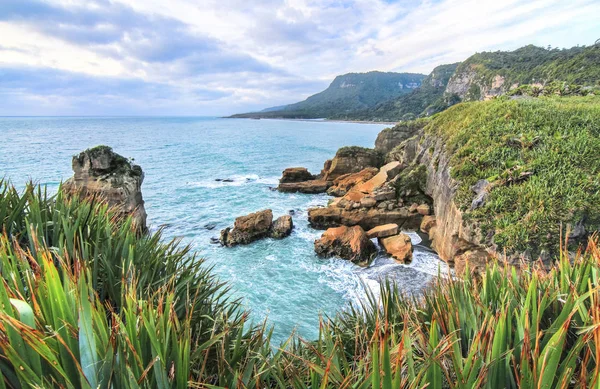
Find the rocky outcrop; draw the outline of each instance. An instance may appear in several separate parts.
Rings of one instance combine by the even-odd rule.
[[[417,213],[410,213],[406,207],[391,210],[375,208],[347,210],[333,206],[328,207],[316,208],[309,209],[309,222],[312,227],[318,229],[325,229],[338,226],[353,226],[358,225],[364,229],[369,230],[380,225],[394,223],[400,226],[404,229],[411,230],[418,228],[421,222],[422,216]]]
[[[325,193],[330,186],[332,182],[319,179],[315,180],[312,180],[300,182],[288,183],[279,184],[277,188],[280,192],[290,193],[301,192],[299,193],[312,194]]]
[[[377,174],[367,181],[356,185],[342,197],[330,203],[328,207],[309,209],[308,219],[310,224],[313,228],[324,229],[344,225],[349,226],[360,225],[363,229],[368,230],[380,225],[394,223],[406,229],[414,229],[419,227],[422,217],[416,209],[410,210],[396,200],[396,189],[393,182],[401,169],[400,162],[394,161],[382,167]]]
[[[361,264],[365,264],[369,262],[376,252],[376,247],[367,236],[364,230],[358,226],[349,227],[344,226],[334,228],[330,228],[323,234],[321,238],[316,240],[314,244],[317,255],[324,257],[330,257],[335,256]]]
[[[220,234],[220,241],[223,246],[233,246],[241,244],[247,244],[263,238],[270,237],[279,239],[288,236],[291,232],[293,228],[293,224],[292,217],[288,215],[281,216],[273,222],[273,214],[271,209],[267,209],[236,218],[233,228],[229,227],[222,230]]]
[[[271,231],[271,235],[273,238],[280,239],[288,236],[291,234],[293,227],[293,221],[291,215],[283,215],[276,219],[272,226]]]
[[[74,175],[63,184],[62,189],[68,194],[77,194],[84,197],[93,196],[105,200],[109,206],[114,207],[124,216],[131,216],[136,229],[142,232],[147,230],[146,222],[147,216],[144,205],[141,189],[144,178],[144,174],[141,168],[115,152],[109,146],[99,146],[84,151],[73,157],[72,164]]]
[[[305,181],[314,180],[315,178],[306,168],[302,167],[293,167],[291,168],[287,168],[283,171],[282,176],[279,182],[282,184],[287,183],[295,183]]]
[[[368,167],[374,167],[379,168],[383,163],[383,154],[377,150],[353,146],[351,147],[344,147],[338,150],[335,156],[329,165],[329,169],[324,172],[323,179],[325,180],[332,181],[341,176],[346,174],[358,172]]]
[[[392,236],[379,239],[379,244],[383,247],[385,251],[397,261],[401,263],[406,263],[412,261],[412,245],[410,237],[406,234],[400,233],[400,234]]]
[[[220,239],[223,245],[230,246],[241,244],[247,244],[259,239],[269,236],[271,230],[273,218],[272,210],[269,209],[236,218],[233,229],[229,228],[222,230]]]
[[[378,238],[383,238],[392,236],[397,235],[399,230],[399,226],[393,222],[389,224],[381,225],[373,228],[367,231],[367,236],[369,239]]]
[[[378,135],[375,142],[375,149],[384,154],[388,153],[401,143],[417,134],[424,126],[426,122],[422,120],[416,120],[414,121],[406,121],[398,124],[393,127],[382,130]]]
[[[372,167],[368,167],[356,173],[351,173],[343,175],[339,177],[334,180],[332,186],[327,190],[327,194],[338,197],[344,196],[347,192],[355,186],[359,184],[366,182],[375,176],[379,171],[379,169]]]

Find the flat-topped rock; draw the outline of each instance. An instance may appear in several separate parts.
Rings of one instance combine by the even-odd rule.
[[[407,230],[413,230],[419,227],[423,216],[417,213],[409,213],[406,208],[398,208],[391,210],[387,209],[375,208],[366,209],[360,208],[347,209],[336,206],[331,206],[327,207],[313,208],[308,210],[308,219],[311,227],[318,229],[325,229],[342,225],[349,226],[360,225],[364,230],[369,230],[375,227],[386,224],[394,223]]]
[[[298,192],[302,193],[311,194],[325,193],[330,186],[332,182],[319,179],[312,180],[299,182],[281,183],[277,188],[280,192],[291,193]]]
[[[401,168],[401,164],[397,161],[393,161],[381,167],[378,173],[372,178],[366,182],[356,186],[353,190],[365,193],[371,193],[375,190],[380,188],[393,177],[398,174]]]
[[[315,252],[322,257],[329,257],[336,256],[356,263],[363,264],[368,263],[372,257],[376,252],[376,247],[370,240],[362,228],[358,226],[349,227],[345,226],[341,226],[336,228],[330,228],[323,234],[321,238],[315,241]]]
[[[141,188],[144,178],[144,174],[140,166],[134,164],[126,158],[116,153],[109,146],[98,146],[87,150],[73,157],[72,164],[74,175],[63,184],[62,189],[65,193],[72,195],[76,194],[84,197],[91,196],[99,197],[107,202],[109,206],[114,207],[124,216],[131,216],[136,229],[142,232],[147,230],[146,221],[147,217],[142,196]]]
[[[286,168],[282,174],[282,178],[278,181],[281,183],[294,183],[316,179],[306,168],[302,167],[292,167],[290,168]]]
[[[412,261],[412,243],[410,237],[405,234],[401,233],[397,235],[379,239],[380,244],[388,254],[392,256],[395,260],[401,263],[406,263]]]
[[[381,225],[373,228],[366,232],[369,239],[378,238],[383,238],[396,235],[398,234],[399,228],[398,224],[392,223],[388,223],[390,224]]]

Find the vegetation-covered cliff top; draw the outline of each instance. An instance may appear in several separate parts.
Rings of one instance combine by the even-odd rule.
[[[526,84],[537,82],[542,83],[555,80],[584,85],[594,85],[600,81],[600,46],[576,47],[568,49],[548,49],[530,45],[511,51],[501,51],[476,53],[460,64],[456,70],[457,74],[466,72],[473,69],[481,76],[490,80],[497,75],[501,75],[507,79],[507,84],[519,83]]]
[[[521,252],[532,247],[558,247],[561,230],[582,222],[588,231],[596,231],[600,226],[600,159],[597,154],[600,149],[600,96],[581,97],[547,97],[535,99],[518,99],[500,98],[485,102],[463,103],[433,117],[425,130],[443,137],[448,151],[452,153],[451,174],[460,184],[457,194],[458,205],[466,212],[465,217],[479,221],[484,231],[494,231],[494,242],[502,249]],[[469,210],[474,194],[470,188],[480,179],[487,179],[493,186],[486,204],[475,210]]]

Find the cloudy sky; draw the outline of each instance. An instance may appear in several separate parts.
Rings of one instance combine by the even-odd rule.
[[[600,36],[600,0],[456,0],[416,1],[366,0],[0,0],[0,115],[221,115],[298,101],[325,88],[336,74],[374,70],[429,73],[435,65],[460,61],[477,51],[514,49],[529,43],[545,46],[564,47],[593,44]]]

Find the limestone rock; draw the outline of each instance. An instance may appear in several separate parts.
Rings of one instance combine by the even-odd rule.
[[[436,220],[435,216],[427,215],[425,216],[424,216],[420,226],[420,230],[424,233],[428,234],[431,230],[436,224]]]
[[[273,238],[280,239],[290,235],[292,231],[293,227],[293,221],[291,215],[285,215],[281,216],[274,221],[271,230],[271,235]]]
[[[420,204],[416,209],[416,211],[420,214],[424,216],[429,215],[431,211],[430,206],[427,204]]]
[[[379,169],[372,167],[368,167],[356,173],[350,173],[340,176],[333,181],[333,184],[327,191],[328,194],[334,196],[343,196],[351,189],[355,186],[362,183],[366,182],[372,178],[378,173]]]
[[[360,225],[364,230],[369,230],[377,226],[392,223],[397,224],[403,228],[409,230],[415,229],[419,227],[423,216],[417,213],[410,214],[406,208],[395,209],[391,211],[386,209],[375,208],[365,209],[348,209],[335,206],[328,207],[312,208],[308,210],[308,219],[311,226],[317,229],[325,229],[342,225],[349,226]]]
[[[221,231],[220,239],[222,244],[227,246],[231,246],[239,244],[247,244],[270,235],[273,218],[272,210],[268,209],[244,216],[238,217],[235,221],[233,229],[229,228],[229,227]]]
[[[378,173],[372,178],[368,181],[362,184],[360,184],[354,187],[353,190],[365,193],[371,193],[377,189],[381,188],[383,185],[396,175],[401,169],[401,164],[397,161],[393,161],[381,167]]]
[[[315,178],[306,168],[302,167],[293,167],[283,170],[282,177],[279,182],[282,184],[285,183],[295,183],[299,182],[312,180]]]
[[[366,148],[352,146],[354,147],[344,147],[338,150],[335,156],[331,162],[328,169],[324,173],[323,179],[332,181],[341,176],[346,174],[358,172],[368,167],[380,167],[383,162],[383,155],[378,151]]]
[[[389,224],[381,225],[370,229],[367,233],[368,238],[372,239],[373,238],[383,238],[396,235],[398,234],[399,226],[393,222]]]
[[[377,203],[377,201],[372,197],[363,197],[360,201],[360,206],[363,208],[370,208],[374,207]]]
[[[375,149],[380,151],[385,154],[389,153],[391,151],[397,146],[407,139],[413,136],[423,128],[426,122],[422,121],[409,121],[407,122],[402,122],[391,128],[385,129],[378,134],[375,143]]]
[[[401,233],[397,235],[379,239],[380,243],[386,252],[392,256],[395,260],[402,263],[406,263],[412,261],[412,245],[410,237],[405,234]]]
[[[321,238],[315,241],[315,252],[322,257],[327,257],[336,256],[357,263],[364,263],[369,261],[376,252],[376,247],[369,239],[363,229],[358,226],[349,227],[345,226],[341,226],[336,228],[330,228],[323,234]]]
[[[332,182],[319,179],[315,179],[317,180],[313,180],[298,182],[282,183],[276,188],[281,192],[290,193],[297,192],[309,194],[325,193],[330,186]]]
[[[472,250],[468,250],[457,256],[454,259],[455,270],[456,274],[461,275],[463,274],[468,263],[469,270],[473,274],[480,274],[484,271],[486,263],[490,260],[491,256],[487,251],[480,249],[476,249]]]
[[[106,201],[109,206],[117,208],[123,216],[132,216],[134,226],[141,232],[147,231],[146,220],[147,216],[144,205],[141,189],[144,178],[144,174],[141,168],[115,152],[109,146],[98,146],[87,150],[73,157],[72,164],[74,175],[63,184],[62,189],[68,194],[77,194],[81,196],[96,196]]]

